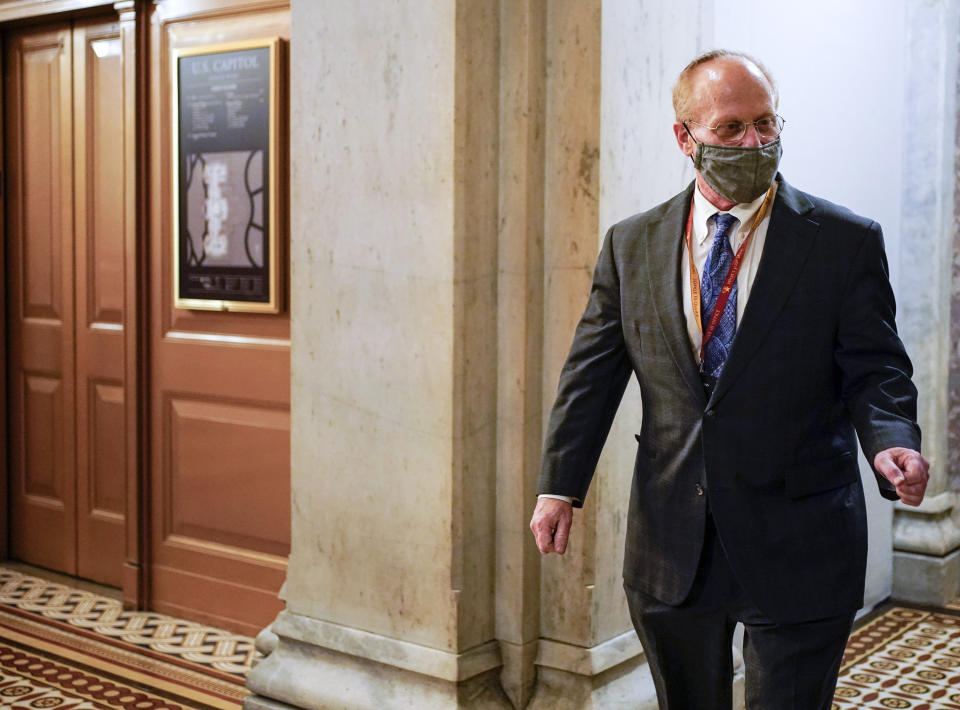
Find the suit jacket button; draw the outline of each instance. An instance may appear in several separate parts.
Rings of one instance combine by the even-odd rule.
[[[704,495],[704,490],[700,483],[697,483],[695,488],[696,490],[697,495],[700,496]]]

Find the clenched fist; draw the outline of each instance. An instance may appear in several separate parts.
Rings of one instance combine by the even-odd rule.
[[[530,523],[530,528],[534,535],[539,551],[543,554],[554,552],[563,555],[567,547],[573,516],[571,504],[563,500],[552,498],[539,498]]]
[[[897,494],[905,505],[917,506],[922,502],[929,477],[929,463],[919,452],[903,447],[894,447],[879,452],[874,458],[874,468],[894,485]]]

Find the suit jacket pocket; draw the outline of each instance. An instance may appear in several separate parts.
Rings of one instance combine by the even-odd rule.
[[[835,458],[794,467],[788,470],[785,482],[787,495],[791,498],[798,498],[845,486],[859,480],[860,476],[855,457],[848,451]]]

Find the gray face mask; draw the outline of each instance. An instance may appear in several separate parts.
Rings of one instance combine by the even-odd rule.
[[[751,147],[709,144],[698,142],[693,161],[695,167],[710,187],[727,200],[737,203],[751,202],[765,192],[774,180],[782,154],[781,140],[778,138],[770,143],[755,147]]]

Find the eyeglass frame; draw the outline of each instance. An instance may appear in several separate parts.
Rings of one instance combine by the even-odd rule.
[[[725,144],[733,143],[742,139],[746,134],[748,126],[752,125],[759,136],[766,137],[766,134],[761,133],[756,123],[767,118],[766,116],[752,121],[735,121],[743,125],[743,132],[736,137],[724,141],[717,133],[717,129],[724,123],[722,122],[713,127],[698,122],[691,119],[680,122],[693,141],[699,143],[686,124],[691,123],[712,131],[719,141]],[[773,112],[772,116],[779,121],[779,127],[777,133],[769,139],[776,140],[781,134],[787,121],[779,114]]]

